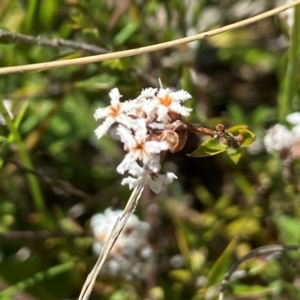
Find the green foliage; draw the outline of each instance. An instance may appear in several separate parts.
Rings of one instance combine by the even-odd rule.
[[[164,170],[175,170],[178,177],[169,189],[155,196],[147,189],[136,212],[151,225],[151,244],[155,253],[145,280],[98,277],[91,299],[138,299],[171,300],[192,299],[217,299],[221,282],[233,263],[255,248],[273,244],[300,245],[299,159],[292,162],[283,161],[279,153],[269,154],[263,148],[262,141],[267,128],[280,121],[285,122],[286,115],[300,109],[299,94],[299,7],[296,12],[295,26],[287,38],[273,19],[269,18],[249,26],[191,44],[137,56],[51,70],[16,74],[2,76],[0,82],[0,99],[11,99],[14,120],[5,115],[7,125],[0,125],[0,299],[6,299],[77,299],[85,279],[97,259],[92,251],[93,238],[89,226],[90,216],[109,207],[123,209],[131,192],[120,184],[122,179],[115,170],[125,154],[113,131],[99,141],[93,134],[98,124],[92,119],[95,109],[109,104],[108,92],[115,86],[126,99],[134,99],[144,87],[159,87],[159,77],[164,87],[187,90],[193,97],[186,105],[194,109],[187,122],[212,129],[218,124],[224,124],[226,131],[236,137],[241,134],[238,147],[226,144],[223,139],[211,138],[203,141],[201,135],[190,135],[185,148],[179,153],[166,155]],[[142,47],[175,39],[207,29],[220,27],[249,16],[247,11],[241,11],[238,1],[156,1],[42,0],[0,0],[0,28],[38,38],[67,40],[96,46],[108,53]],[[228,299],[299,299],[299,254],[290,252],[280,255],[255,257],[240,264],[226,291]],[[71,47],[49,47],[38,43],[28,44],[15,38],[0,38],[0,67],[42,62],[93,55],[98,53]],[[258,1],[249,4],[249,14],[269,9],[275,1]],[[1,101],[0,108],[2,115],[6,112]]]
[[[190,154],[191,157],[200,157],[211,156],[219,154],[226,151],[230,158],[234,163],[238,163],[239,159],[240,159],[242,154],[241,149],[249,146],[255,141],[256,137],[253,132],[245,129],[249,127],[242,125],[237,125],[228,129],[225,133],[227,132],[231,134],[227,138],[223,138],[223,134],[220,138],[210,138],[200,145],[195,151]],[[230,142],[232,135],[236,138],[239,134],[242,138],[241,141],[235,146],[230,146]]]
[[[218,139],[210,138],[207,140],[198,147],[191,155],[193,157],[202,157],[215,155],[223,152],[227,150],[228,146],[229,145],[222,144]]]

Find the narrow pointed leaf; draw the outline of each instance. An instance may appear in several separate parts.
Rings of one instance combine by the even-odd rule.
[[[238,135],[240,132],[240,130],[246,130],[250,127],[247,125],[236,125],[232,127],[231,127],[225,130],[228,132],[229,132],[234,135]]]
[[[256,139],[256,137],[253,132],[250,131],[245,129],[241,129],[240,131],[239,129],[239,133],[243,136],[243,142],[241,146],[242,147],[246,147],[252,144]]]
[[[240,284],[234,286],[234,294],[243,298],[246,297],[244,298],[250,297],[248,298],[261,299],[265,297],[265,296],[272,295],[272,291],[273,293],[274,291],[272,287],[267,287],[256,285],[251,286]]]
[[[228,245],[221,255],[210,269],[210,270],[207,276],[207,281],[205,287],[209,287],[222,281],[222,279],[228,270],[229,269],[229,265],[231,262],[231,258],[232,254],[236,248],[237,243],[237,239],[233,239]]]
[[[237,164],[242,155],[241,150],[237,149],[229,148],[227,149],[227,153],[231,160],[236,164]]]
[[[228,146],[221,143],[216,139],[210,138],[200,145],[195,151],[190,154],[191,157],[200,157],[211,156],[224,152],[228,147]]]

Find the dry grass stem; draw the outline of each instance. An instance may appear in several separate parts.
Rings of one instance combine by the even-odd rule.
[[[80,294],[78,300],[88,300],[93,288],[97,277],[103,265],[115,243],[118,237],[122,231],[126,224],[129,218],[136,208],[139,199],[144,188],[144,184],[143,186],[140,185],[135,188],[132,193],[122,214],[117,220],[114,225],[106,242],[105,243],[97,261],[92,270],[86,279]]]
[[[295,6],[300,4],[300,0],[297,0],[291,3],[283,5],[279,7],[258,15],[236,23],[202,33],[187,37],[171,41],[149,46],[123,51],[116,52],[105,54],[89,56],[85,57],[66,60],[62,60],[42,63],[23,65],[19,66],[7,67],[0,68],[0,75],[29,71],[33,71],[44,70],[69,66],[86,64],[126,57],[138,55],[156,51],[173,47],[178,46],[182,44],[188,43],[213,36],[232,30],[242,27],[277,14],[287,9]]]

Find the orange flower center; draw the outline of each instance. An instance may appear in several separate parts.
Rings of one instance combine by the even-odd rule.
[[[99,234],[96,238],[101,244],[104,244],[106,240],[107,236],[106,238],[106,234],[102,233],[103,234]]]
[[[172,101],[172,97],[168,94],[167,94],[163,97],[159,97],[158,99],[161,104],[167,107],[169,107],[171,105]]]
[[[133,149],[136,151],[138,151],[139,155],[139,159],[141,159],[145,156],[149,156],[149,155],[145,149],[145,144],[141,142],[142,143],[137,143]]]
[[[135,147],[134,148],[134,149],[139,150],[143,150],[144,148],[144,143],[137,143]]]
[[[112,104],[109,108],[111,117],[112,116],[113,117],[115,117],[119,114],[121,106],[119,102],[116,106],[112,106]]]

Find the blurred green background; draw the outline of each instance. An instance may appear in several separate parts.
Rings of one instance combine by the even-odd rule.
[[[141,198],[137,213],[141,219],[151,224],[150,242],[155,252],[155,258],[149,267],[149,274],[146,280],[136,278],[132,280],[100,278],[97,282],[91,299],[157,299],[217,299],[219,285],[232,263],[255,248],[275,244],[296,245],[300,243],[299,167],[296,162],[292,165],[293,178],[283,176],[284,165],[278,154],[270,155],[264,149],[262,140],[267,128],[281,120],[290,112],[299,110],[298,92],[299,70],[298,60],[292,61],[296,68],[293,76],[288,78],[289,86],[285,87],[287,69],[291,60],[287,54],[290,44],[289,31],[278,17],[271,17],[251,25],[194,43],[138,56],[58,69],[7,75],[0,77],[0,98],[11,100],[14,117],[12,126],[0,125],[0,291],[0,299],[48,300],[57,299],[76,299],[84,282],[96,259],[91,250],[93,239],[89,225],[90,216],[109,207],[123,209],[130,194],[128,188],[120,185],[122,177],[115,171],[124,154],[120,144],[111,133],[100,140],[95,139],[94,130],[98,125],[93,118],[94,109],[109,104],[108,92],[117,86],[125,99],[135,98],[144,87],[157,87],[159,77],[165,87],[187,90],[194,98],[187,104],[194,109],[188,122],[212,128],[219,122],[229,126],[246,123],[257,136],[257,140],[236,166],[225,154],[206,158],[191,158],[186,155],[194,150],[201,141],[201,136],[191,135],[184,149],[178,153],[167,155],[163,168],[175,172],[179,178],[166,190],[157,196],[146,190]],[[53,47],[27,44],[16,39],[0,37],[0,63],[2,67],[64,59],[136,48],[172,40],[229,24],[273,8],[275,4],[273,0],[231,1],[171,0],[167,1],[145,0],[106,1],[102,0],[0,0],[0,29],[47,39],[65,39],[98,46],[99,50],[92,52],[65,47]],[[226,299],[299,299],[300,287],[300,269],[297,252],[289,252],[276,257],[254,258],[241,264],[234,280],[229,283]],[[294,102],[286,100],[288,93],[293,93]],[[299,49],[296,45],[296,59],[299,59]]]

